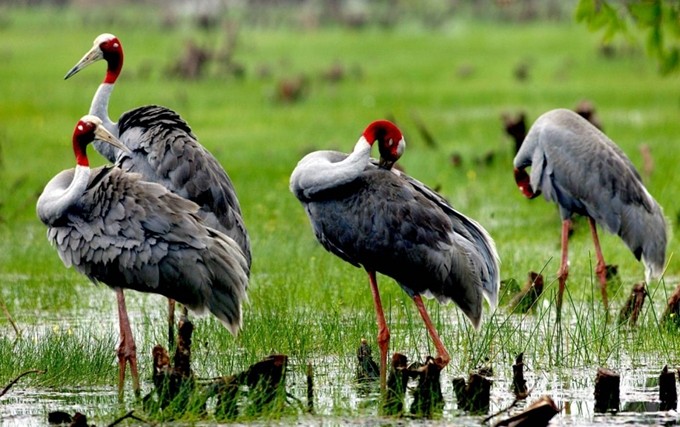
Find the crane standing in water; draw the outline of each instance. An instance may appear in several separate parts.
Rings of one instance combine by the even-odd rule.
[[[518,187],[526,197],[533,198],[543,193],[545,198],[558,204],[562,221],[562,253],[558,276],[559,286],[557,304],[559,314],[568,275],[568,233],[572,216],[576,214],[587,216],[589,222],[597,260],[596,271],[601,287],[603,302],[606,310],[608,303],[606,284],[606,266],[600,246],[596,225],[600,224],[603,228],[621,237],[636,258],[644,263],[647,284],[655,276],[660,275],[664,269],[667,240],[666,224],[661,207],[645,188],[636,169],[621,149],[596,127],[573,111],[565,109],[555,109],[540,116],[531,128],[514,159],[514,174]],[[526,167],[531,167],[530,174],[526,172]]]
[[[401,132],[392,122],[381,120],[371,123],[363,132],[352,153],[348,154],[332,151],[316,151],[305,156],[297,165],[290,178],[290,189],[303,205],[318,240],[327,250],[355,266],[362,266],[368,273],[378,324],[378,342],[381,360],[380,370],[381,388],[385,390],[387,356],[390,334],[385,319],[375,273],[380,272],[395,279],[414,302],[424,322],[437,351],[437,362],[442,369],[449,363],[450,357],[425,308],[421,295],[433,296],[442,303],[454,300],[477,329],[481,322],[483,296],[495,307],[499,285],[499,261],[493,240],[479,224],[455,210],[440,196],[420,182],[392,168],[403,153],[406,144]],[[381,157],[377,164],[370,160],[371,147],[377,142]]]
[[[187,123],[175,112],[167,108],[155,105],[142,106],[124,113],[115,124],[108,116],[108,106],[111,94],[123,67],[124,55],[121,42],[115,35],[104,33],[95,39],[92,47],[66,75],[66,80],[89,65],[101,60],[106,61],[107,67],[104,79],[93,97],[89,113],[100,118],[104,127],[127,147],[127,152],[96,139],[93,144],[96,150],[110,161],[125,171],[140,173],[144,180],[161,184],[174,193],[199,205],[199,214],[207,225],[226,234],[237,242],[247,262],[249,271],[251,263],[250,240],[242,216],[240,205],[231,180],[223,168],[211,153],[200,144]],[[169,328],[168,337],[171,344],[174,340],[174,301],[171,297],[169,301]]]
[[[48,226],[48,238],[67,267],[71,266],[95,282],[102,282],[113,288],[117,293],[121,341],[118,351],[119,365],[119,394],[122,398],[126,363],[130,363],[134,390],[138,396],[140,390],[134,342],[123,295],[123,288],[159,294],[175,299],[198,313],[210,310],[235,336],[242,325],[241,302],[247,298],[249,266],[238,244],[230,237],[207,226],[199,214],[199,206],[171,192],[161,185],[143,181],[140,175],[109,166],[90,169],[85,147],[96,138],[126,153],[128,149],[104,128],[100,119],[94,116],[84,116],[76,125],[73,135],[73,148],[77,164],[75,168],[61,172],[47,184],[37,203],[37,213],[42,222]]]

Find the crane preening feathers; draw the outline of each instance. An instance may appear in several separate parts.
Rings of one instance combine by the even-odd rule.
[[[573,111],[565,109],[555,109],[540,116],[531,128],[514,160],[514,174],[518,187],[526,197],[533,198],[543,193],[545,198],[558,204],[562,221],[562,255],[558,275],[559,287],[557,303],[560,310],[568,273],[568,231],[573,214],[583,215],[588,218],[597,257],[596,273],[600,282],[603,301],[606,309],[608,305],[606,289],[606,266],[598,239],[596,224],[621,238],[637,259],[642,261],[645,266],[645,278],[647,282],[662,273],[665,263],[667,239],[666,223],[661,207],[645,188],[636,169],[620,148],[598,129]],[[526,172],[526,167],[531,167],[530,174]]]
[[[118,352],[119,362],[119,393],[122,392],[126,362],[130,362],[135,392],[139,391],[135,345],[123,297],[123,288],[160,294],[178,301],[198,313],[208,311],[217,317],[233,335],[241,328],[241,304],[247,297],[249,266],[237,242],[221,232],[206,225],[200,214],[198,205],[171,192],[162,185],[144,181],[140,175],[109,166],[90,169],[85,147],[95,138],[123,152],[130,150],[103,127],[102,120],[94,116],[84,116],[76,125],[73,135],[73,148],[77,164],[75,168],[61,172],[47,184],[37,203],[37,213],[42,222],[48,226],[48,238],[67,267],[73,267],[94,282],[104,282],[117,292],[121,340]]]
[[[240,205],[231,180],[224,169],[211,153],[200,144],[187,123],[175,112],[165,107],[150,104],[123,113],[116,124],[109,118],[108,111],[109,100],[116,82],[122,70],[124,59],[122,44],[115,35],[104,33],[95,38],[92,48],[65,75],[66,80],[91,64],[104,60],[107,64],[106,73],[92,100],[89,113],[99,118],[103,126],[128,149],[123,150],[97,138],[93,144],[96,150],[122,170],[140,174],[143,180],[160,184],[181,197],[197,204],[199,208],[197,213],[207,226],[226,234],[237,243],[246,261],[249,273],[251,262],[250,240],[242,216]],[[169,298],[169,341],[174,342],[174,300]],[[120,292],[119,300],[124,306],[124,294]]]
[[[413,300],[436,347],[438,363],[443,367],[450,361],[450,357],[427,313],[420,295],[433,296],[440,302],[455,301],[476,328],[480,326],[482,311],[482,302],[485,297],[493,308],[497,302],[499,283],[499,260],[493,240],[478,223],[457,211],[435,192],[420,182],[391,167],[403,154],[405,142],[401,132],[392,122],[380,120],[370,124],[364,131],[350,154],[331,151],[312,152],[299,161],[290,178],[290,189],[303,205],[319,242],[329,251],[344,260],[367,271],[376,311],[378,327],[378,343],[381,355],[381,388],[385,387],[389,332],[385,319],[376,280],[376,272],[392,277]],[[371,148],[376,142],[379,148],[380,162],[370,160]]]

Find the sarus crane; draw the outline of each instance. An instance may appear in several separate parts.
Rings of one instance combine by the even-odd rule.
[[[575,112],[565,109],[555,109],[540,116],[532,126],[514,160],[514,174],[517,185],[525,197],[532,199],[542,193],[547,200],[558,204],[562,222],[561,246],[562,250],[558,278],[559,285],[557,304],[559,316],[568,273],[568,233],[573,214],[587,216],[594,244],[597,262],[595,271],[599,279],[604,307],[608,309],[606,268],[597,233],[597,224],[621,238],[637,259],[642,261],[645,266],[645,278],[647,282],[662,273],[665,261],[667,240],[666,224],[661,207],[645,188],[639,174],[632,163],[621,149],[599,129]],[[531,166],[530,174],[525,170]]]
[[[442,368],[448,364],[450,357],[427,312],[421,296],[435,297],[440,303],[454,301],[477,329],[481,322],[484,296],[493,308],[497,302],[499,283],[499,260],[493,240],[481,225],[457,211],[438,194],[420,182],[391,167],[404,152],[405,140],[397,126],[387,120],[377,120],[364,130],[350,155],[333,151],[314,151],[300,160],[290,178],[290,189],[303,205],[317,239],[325,249],[357,267],[362,266],[368,274],[377,318],[381,390],[385,390],[387,357],[390,335],[384,315],[376,278],[378,272],[393,278],[414,301],[437,351],[436,363]],[[370,158],[371,148],[377,142],[381,158],[377,163]]]
[[[86,149],[87,145],[96,139],[126,153],[130,150],[107,130],[97,116],[83,116],[75,127],[72,140],[77,167],[62,172],[49,181],[37,202],[37,213],[42,222],[48,226],[48,239],[56,248],[63,263],[68,267],[73,267],[94,282],[103,282],[117,292],[121,341],[118,349],[119,371],[119,397],[123,391],[126,363],[130,362],[135,392],[140,394],[135,347],[123,295],[123,288],[163,295],[177,300],[197,313],[208,311],[215,315],[233,335],[241,328],[241,303],[246,299],[249,273],[248,263],[239,246],[232,238],[207,225],[200,214],[200,206],[171,192],[162,185],[144,181],[140,174],[127,172],[120,168],[108,166],[90,169]]]
[[[99,86],[92,100],[89,113],[100,118],[105,128],[130,149],[126,152],[96,140],[93,144],[96,150],[110,161],[127,172],[140,173],[144,180],[161,184],[173,192],[198,204],[200,208],[199,213],[207,225],[228,235],[238,243],[250,268],[251,262],[250,240],[242,216],[240,205],[231,180],[225,170],[210,152],[200,144],[187,123],[175,112],[165,107],[153,105],[139,107],[123,113],[116,124],[108,116],[108,106],[111,94],[123,67],[124,55],[121,41],[112,34],[104,33],[95,38],[92,48],[65,74],[65,80],[89,65],[103,59],[108,63],[104,79]],[[174,301],[169,299],[169,342],[174,341]]]

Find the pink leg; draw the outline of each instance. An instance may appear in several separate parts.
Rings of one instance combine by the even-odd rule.
[[[377,285],[376,276],[374,271],[367,271],[369,278],[372,293],[376,312],[378,331],[378,335],[377,340],[380,351],[380,384],[381,390],[384,394],[386,388],[387,356],[390,337],[389,330],[386,323],[379,292]]]
[[[589,223],[594,243],[597,261],[596,270],[595,270],[598,277],[600,283],[604,307],[606,311],[608,308],[607,286],[606,271],[606,264],[602,254],[598,236],[597,231],[596,224],[594,219],[589,217]]]
[[[415,295],[413,299],[424,322],[432,340],[433,340],[437,353],[437,360],[439,367],[444,368],[449,363],[451,359],[432,322],[426,310],[420,295]]]
[[[568,244],[569,230],[571,226],[571,220],[567,219],[562,222],[561,249],[562,250],[561,257],[561,261],[558,273],[558,278],[559,286],[557,300],[557,307],[558,319],[561,318],[561,310],[563,299],[563,294],[566,286],[566,282],[568,275]]]
[[[119,369],[119,381],[118,385],[119,399],[121,401],[123,397],[126,363],[129,361],[133,383],[133,389],[137,398],[140,398],[140,387],[136,355],[136,348],[130,325],[126,307],[124,292],[122,288],[115,288],[117,296],[119,320],[121,341],[118,349]]]

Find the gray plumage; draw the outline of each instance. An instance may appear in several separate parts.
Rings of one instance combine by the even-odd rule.
[[[210,310],[234,335],[241,326],[241,302],[245,300],[249,271],[248,264],[236,242],[224,234],[205,225],[199,215],[199,206],[169,191],[161,185],[143,181],[141,175],[128,173],[119,168],[103,167],[92,170],[86,189],[76,202],[64,208],[63,213],[57,216],[49,214],[42,206],[47,195],[60,193],[66,190],[74,179],[74,169],[61,172],[48,183],[38,203],[38,215],[48,227],[48,237],[66,266],[71,266],[95,282],[102,282],[113,287],[120,287],[159,294],[175,299],[198,313]]]
[[[228,175],[211,153],[200,144],[188,125],[178,114],[168,108],[152,105],[136,108],[123,114],[117,123],[112,122],[108,113],[109,100],[117,79],[122,71],[124,57],[122,45],[116,36],[104,32],[96,38],[92,47],[74,67],[64,77],[69,78],[84,68],[100,60],[106,60],[107,72],[93,98],[89,113],[100,118],[105,128],[132,151],[127,153],[101,141],[94,141],[95,149],[123,170],[142,174],[144,180],[162,184],[171,191],[198,204],[201,208],[199,213],[209,226],[225,233],[238,243],[249,265],[251,261],[250,243],[235,190]]]
[[[369,162],[360,174],[347,182],[315,192],[303,183],[311,181],[301,173],[292,173],[291,190],[304,206],[317,238],[324,248],[351,264],[382,273],[395,279],[410,296],[417,294],[434,297],[440,302],[454,301],[470,319],[475,327],[480,325],[483,295],[495,306],[499,281],[499,261],[493,241],[480,225],[455,210],[442,198],[422,183],[398,171],[381,168],[374,162]],[[348,158],[344,153],[326,151],[309,154],[323,157],[332,164]]]
[[[660,206],[646,190],[638,173],[632,163],[618,146],[603,133],[579,115],[567,109],[557,109],[544,114],[535,121],[514,160],[515,169],[522,169],[531,165],[530,180],[531,188],[535,191],[540,190],[546,199],[557,203],[563,220],[568,219],[574,214],[587,215],[606,230],[619,236],[638,260],[642,259],[646,267],[647,281],[652,276],[658,276],[664,268],[667,239],[666,223]]]
[[[131,150],[129,154],[116,149],[107,144],[95,143],[96,148],[109,147],[101,152],[122,169],[128,172],[140,173],[144,180],[161,184],[174,193],[194,202],[200,206],[199,214],[209,226],[226,234],[237,242],[250,266],[251,260],[250,240],[243,221],[240,206],[232,183],[226,172],[212,154],[200,144],[187,123],[173,111],[161,106],[150,105],[131,110],[121,116],[114,134]]]

